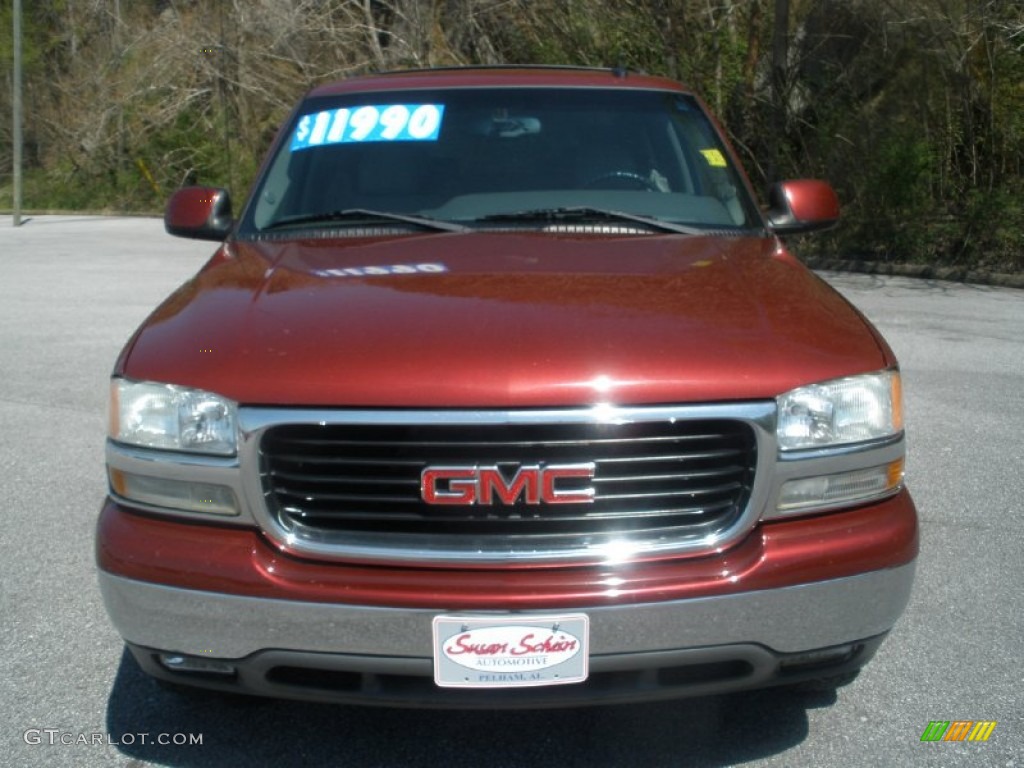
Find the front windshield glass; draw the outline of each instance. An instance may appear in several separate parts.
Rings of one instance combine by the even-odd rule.
[[[387,91],[308,100],[296,116],[256,192],[245,227],[260,230],[321,226],[340,227],[389,221],[379,214],[401,214],[406,218],[389,220],[399,226],[410,226],[412,216],[484,228],[571,215],[577,221],[617,213],[700,228],[743,229],[761,226],[759,219],[722,143],[696,101],[683,94],[652,90],[520,87]]]

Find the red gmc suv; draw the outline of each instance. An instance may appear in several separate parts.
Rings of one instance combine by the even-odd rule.
[[[313,89],[287,119],[237,220],[225,189],[191,187],[174,194],[164,218],[169,233],[221,243],[207,265],[155,310],[124,348],[113,371],[107,460],[110,492],[97,524],[99,579],[109,615],[144,671],[166,682],[269,696],[411,706],[515,707],[634,701],[788,684],[842,685],[870,659],[907,604],[918,546],[916,511],[903,482],[904,446],[899,368],[891,349],[863,316],[795,259],[778,237],[834,225],[840,209],[830,185],[810,180],[778,182],[762,212],[731,148],[697,96],[675,82],[618,70],[504,67],[403,72],[347,80]]]

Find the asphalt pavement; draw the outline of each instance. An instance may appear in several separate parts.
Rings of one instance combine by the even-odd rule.
[[[103,461],[108,375],[121,345],[158,302],[209,258],[214,245],[167,237],[157,219],[39,216],[16,228],[0,220],[0,491],[6,500],[0,543],[4,564],[0,586],[0,766],[321,766],[630,766],[1024,766],[1024,570],[1024,291],[894,277],[829,273],[824,276],[875,322],[891,343],[903,366],[909,440],[908,479],[922,518],[922,549],[911,606],[858,681],[832,695],[800,695],[778,690],[647,705],[527,712],[458,712],[385,710],[273,701],[227,703],[166,693],[140,673],[107,620],[96,585],[92,533],[105,488]],[[934,720],[984,720],[997,722],[987,742],[921,742],[922,732]]]

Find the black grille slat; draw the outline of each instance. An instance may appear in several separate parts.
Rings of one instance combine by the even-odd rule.
[[[586,505],[560,505],[550,508],[533,505],[505,505],[461,507],[441,505],[432,506],[429,518],[418,518],[430,523],[444,519],[448,511],[454,513],[452,519],[459,520],[474,518],[506,518],[514,516],[544,517],[554,520],[570,519],[570,508],[586,509],[579,519],[624,518],[649,514],[642,505],[632,504],[627,514],[614,502],[631,499],[635,502],[646,500],[659,505],[653,513],[665,515],[699,513],[709,508],[731,504],[732,498],[708,498],[713,492],[693,494],[687,491],[674,494],[648,495],[622,495],[619,499],[605,497],[601,501]],[[309,502],[305,494],[281,492],[278,497],[282,507],[311,518],[332,514],[339,503],[358,502],[363,507],[348,509],[342,516],[334,515],[340,520],[349,520],[361,515],[381,520],[402,517],[408,514],[406,507],[419,505],[418,500],[395,496],[348,494],[324,494],[313,502]],[[683,495],[688,498],[670,504],[666,501]]]
[[[491,516],[480,513],[471,518],[453,511],[441,511],[433,515],[430,521],[432,525],[475,522],[490,526],[504,526],[513,527],[522,521],[521,515],[510,517]],[[599,513],[592,512],[585,515],[560,514],[557,518],[549,518],[550,523],[565,526],[591,522],[599,519],[616,520],[620,517],[613,512]],[[637,526],[665,516],[668,511],[664,507],[642,511],[633,511],[629,520]],[[345,514],[344,526],[379,522],[379,516],[365,511]],[[728,506],[728,502],[721,502],[717,505],[695,507],[682,510],[673,508],[671,512],[674,516],[683,513],[695,516],[707,513],[709,510],[722,509]],[[409,522],[415,520],[415,512],[400,512],[390,511],[388,519],[394,523]],[[303,520],[306,516],[322,525],[321,518],[292,508],[291,512],[297,520]],[[525,513],[526,518],[537,517],[538,513]],[[652,530],[664,528],[666,526],[650,526]]]
[[[669,491],[653,491],[634,493],[602,494],[602,500],[613,501],[619,501],[631,499],[658,498],[668,498],[684,496],[689,497],[706,496],[716,494],[720,494],[724,491],[735,491],[740,489],[740,483],[731,483],[723,488],[695,489],[689,489]]]
[[[370,476],[330,475],[274,470],[271,474],[274,479],[276,492],[288,492],[291,483],[308,483],[320,487],[327,485],[398,485],[419,487],[421,481],[417,478]],[[734,466],[725,469],[651,475],[630,475],[595,477],[591,482],[596,485],[605,485],[615,483],[649,483],[702,478],[727,477],[743,470]]]
[[[544,446],[555,447],[566,445],[574,447],[624,444],[634,445],[649,442],[677,442],[716,438],[716,435],[696,435],[674,436],[669,435],[640,438],[599,438],[587,440],[544,440]],[[370,447],[392,447],[395,443],[391,441],[368,441],[339,439],[335,440],[310,440],[300,443],[309,447],[317,447],[334,448],[346,445],[357,446],[364,449]],[[503,447],[518,448],[538,445],[536,440],[513,441],[502,440],[463,440],[458,444],[463,447]],[[449,447],[451,442],[443,441],[416,441],[418,446]]]
[[[412,478],[377,476],[353,476],[345,474],[329,475],[309,473],[302,473],[294,470],[286,471],[275,469],[272,474],[274,478],[284,482],[302,482],[343,484],[348,483],[362,485],[387,484],[404,485],[419,485],[419,480]]]
[[[467,550],[492,545],[495,551],[507,551],[511,540],[526,547],[535,540],[541,548],[552,536],[584,548],[625,536],[642,544],[725,531],[742,514],[753,487],[757,445],[750,425],[729,419],[691,421],[671,420],[618,424],[513,424],[341,425],[303,424],[273,426],[264,431],[260,445],[262,480],[269,510],[284,529],[328,541],[354,534],[377,541],[382,551],[405,547],[414,550],[438,535],[449,541],[465,535]],[[594,478],[562,479],[561,491],[594,488],[594,503],[528,504],[521,494],[513,504],[430,505],[420,500],[421,471],[428,467],[497,467],[508,484],[519,467],[593,463]]]
[[[355,466],[380,466],[380,460],[370,459],[361,459],[346,457],[319,456],[314,458],[306,455],[276,453],[274,460],[280,462],[303,463],[317,462],[330,465],[343,464],[349,464]],[[423,462],[414,460],[389,459],[389,464],[396,466],[419,466]]]
[[[380,494],[332,493],[327,492],[319,492],[317,503],[329,502],[375,503],[403,504],[411,502],[406,498],[399,496],[391,496]],[[283,489],[278,492],[281,498],[289,498],[304,501],[309,500],[309,494],[305,492],[299,492],[287,489]]]
[[[698,470],[685,472],[653,474],[595,477],[593,482],[597,484],[626,481],[631,482],[650,482],[672,480],[681,480],[727,476],[738,472],[742,472],[743,468],[736,465],[717,469]]]
[[[659,462],[704,459],[715,460],[733,456],[743,456],[743,451],[739,449],[722,449],[722,450],[693,453],[646,456],[624,457],[619,458],[613,457],[604,458],[600,461],[604,463],[626,462],[630,463],[651,462]]]

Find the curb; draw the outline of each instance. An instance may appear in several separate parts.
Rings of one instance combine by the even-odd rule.
[[[944,266],[894,263],[848,259],[801,257],[802,263],[810,269],[817,270],[909,277],[1020,289],[1024,289],[1024,274],[1013,274]],[[105,210],[76,211],[33,209],[22,211],[22,216],[41,215],[97,216],[125,218],[162,218],[163,212],[116,212]],[[11,210],[0,209],[0,216],[10,216]]]
[[[74,216],[99,216],[115,218],[161,218],[164,214],[163,210],[125,212],[106,209],[87,209],[77,210],[55,209],[24,209],[20,212],[22,217],[49,215]],[[0,217],[13,217],[13,211],[8,208],[0,208]]]
[[[848,259],[811,258],[801,259],[808,268],[816,270],[836,271],[897,276],[976,284],[1011,288],[1024,289],[1024,275],[993,272],[985,270],[972,270],[961,267],[950,267],[929,265],[889,263]]]

